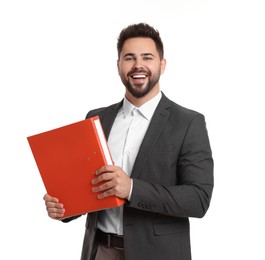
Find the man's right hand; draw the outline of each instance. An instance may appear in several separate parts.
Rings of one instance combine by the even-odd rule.
[[[45,194],[43,198],[45,202],[46,208],[48,215],[50,218],[59,220],[63,218],[65,210],[63,204],[59,202],[59,201],[57,198],[53,197],[48,194]]]

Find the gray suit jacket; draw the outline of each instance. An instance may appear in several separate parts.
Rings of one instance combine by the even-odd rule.
[[[156,260],[191,260],[189,222],[188,217],[200,218],[204,216],[209,206],[213,188],[213,161],[204,116],[194,111],[182,107],[169,100],[164,94],[154,114],[137,156],[131,176],[134,182],[133,190],[130,202],[126,203],[124,207],[124,247],[126,260],[145,260],[149,259]],[[87,214],[87,221],[81,260],[87,260],[94,259],[93,245],[97,218],[97,212]],[[90,111],[86,117],[99,115],[107,138],[122,102],[109,107]]]

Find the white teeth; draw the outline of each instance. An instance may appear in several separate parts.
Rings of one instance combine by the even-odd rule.
[[[146,78],[146,75],[133,75],[132,77],[136,79],[145,78]]]

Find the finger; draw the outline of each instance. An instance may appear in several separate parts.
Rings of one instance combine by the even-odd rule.
[[[56,198],[54,197],[53,197],[48,194],[45,194],[43,198],[45,200],[43,201],[50,202],[55,202],[56,203],[60,201]]]
[[[64,216],[65,210],[66,209],[59,209],[53,208],[49,208],[48,211],[48,216],[54,219],[62,218]]]
[[[47,202],[46,200],[45,204],[47,208],[54,208],[63,209],[64,207],[65,206],[61,203]]]
[[[64,214],[62,213],[50,213],[48,214],[50,218],[55,219],[60,219],[64,217]]]
[[[64,215],[65,211],[65,209],[63,208],[46,208],[47,211],[49,216],[52,214],[53,215],[59,214],[60,216],[61,218],[62,216],[61,215]]]
[[[110,182],[107,182],[99,186],[95,187],[92,188],[93,193],[94,192],[98,192],[106,190],[110,190],[108,189],[113,188],[114,184],[113,186],[113,182],[109,181]]]
[[[92,179],[92,184],[95,185],[103,181],[107,181],[111,180],[114,176],[113,173],[107,172],[109,173],[105,173],[100,175],[96,178]]]
[[[54,208],[49,208],[48,211],[49,214],[56,213],[60,214],[64,214],[65,210],[64,208],[60,209]]]
[[[97,197],[100,199],[101,199],[115,195],[114,194],[114,190],[112,189],[110,189],[106,191],[99,194],[98,195]]]
[[[95,172],[95,175],[99,175],[106,172],[112,172],[118,167],[111,165],[104,165]]]

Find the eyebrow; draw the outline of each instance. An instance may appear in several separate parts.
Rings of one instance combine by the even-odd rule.
[[[143,53],[139,56],[153,56],[153,57],[155,56],[151,53]],[[137,56],[133,53],[128,53],[124,55],[124,58],[128,56]]]

